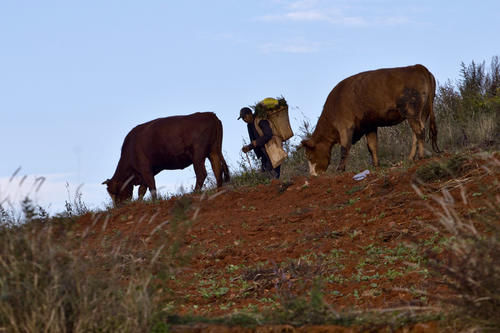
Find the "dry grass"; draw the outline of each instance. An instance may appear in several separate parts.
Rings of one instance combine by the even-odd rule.
[[[160,317],[164,316],[164,306],[169,297],[154,281],[169,279],[172,271],[184,258],[179,248],[189,221],[187,214],[191,202],[179,201],[179,205],[173,209],[174,217],[170,222],[169,232],[162,233],[155,229],[155,236],[162,234],[158,242],[152,236],[149,244],[140,244],[117,235],[112,237],[101,235],[105,226],[93,226],[81,234],[72,231],[72,222],[70,218],[29,218],[24,224],[0,224],[0,331],[13,332],[149,332],[152,328],[165,327],[165,322]],[[90,245],[87,238],[91,235],[101,238],[101,246]]]
[[[498,315],[500,308],[500,198],[498,194],[500,190],[500,160],[489,155],[483,167],[486,176],[493,176],[495,180],[484,185],[481,197],[485,198],[482,204],[483,208],[481,214],[473,214],[476,210],[471,207],[469,216],[465,216],[454,209],[455,201],[445,185],[443,186],[441,195],[433,197],[440,207],[436,213],[439,217],[441,227],[449,237],[443,253],[428,251],[429,267],[434,274],[437,283],[445,285],[450,292],[448,296],[440,296],[440,300],[455,309],[463,321],[471,323],[485,330],[495,331],[500,329],[500,319]],[[475,194],[467,194],[463,186],[459,185],[462,200],[464,204],[469,206],[469,196]],[[419,188],[415,187],[416,191],[420,192]]]
[[[134,253],[126,252],[122,249],[110,249],[110,253],[101,253],[99,257],[86,251],[84,243],[77,239],[73,239],[74,244],[56,239],[53,226],[23,226],[17,228],[3,229],[1,235],[0,286],[2,290],[2,301],[0,305],[0,326],[9,332],[56,332],[113,331],[120,332],[145,331],[149,324],[153,311],[152,304],[151,277],[143,272],[135,272],[129,276],[129,281],[123,285],[122,266],[139,258]]]
[[[441,118],[438,124],[439,128],[439,140],[443,149],[454,152],[461,151],[465,148],[469,147],[494,148],[500,144],[499,131],[500,114],[496,113],[484,113],[471,116],[467,121],[462,124],[457,123],[455,119],[451,117]]]

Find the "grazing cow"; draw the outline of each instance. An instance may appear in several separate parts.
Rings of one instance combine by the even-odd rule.
[[[425,123],[430,116],[430,134],[434,151],[439,152],[437,144],[437,130],[433,108],[433,103],[436,85],[434,77],[422,64],[408,67],[381,69],[359,73],[343,80],[330,92],[312,136],[308,139],[303,140],[301,145],[305,148],[311,175],[326,171],[330,161],[333,144],[340,143],[341,147],[341,158],[337,169],[344,172],[347,157],[352,144],[356,143],[362,136],[366,135],[368,148],[371,154],[374,166],[378,166],[377,147],[377,128],[383,126],[392,126],[398,124],[407,119],[413,132],[413,141],[409,158],[414,160],[418,144],[418,158],[424,158]]]
[[[213,112],[205,112],[182,116],[175,116],[156,119],[137,126],[128,133],[122,146],[120,159],[113,177],[103,182],[115,204],[132,199],[133,185],[140,185],[138,198],[142,199],[148,187],[154,200],[156,197],[156,188],[154,176],[163,170],[183,169],[193,164],[196,177],[195,191],[201,189],[207,174],[205,166],[205,159],[209,157],[218,187],[222,186],[222,181],[228,181],[230,177],[227,165],[221,150],[222,146],[223,128],[221,122]]]

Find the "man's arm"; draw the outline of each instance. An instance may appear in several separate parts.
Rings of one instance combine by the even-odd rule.
[[[247,125],[247,129],[250,141],[251,143],[254,139],[255,141],[255,136],[253,132],[252,127],[254,125],[248,124]]]
[[[255,130],[254,125],[249,123],[250,124],[247,124],[248,135],[249,133],[250,144],[247,145],[242,147],[242,151],[245,153],[246,153],[251,150],[254,150],[254,151],[257,155],[257,157],[261,158],[261,154],[259,150],[256,150],[253,149],[257,147],[254,145],[256,137],[254,133],[255,133]]]

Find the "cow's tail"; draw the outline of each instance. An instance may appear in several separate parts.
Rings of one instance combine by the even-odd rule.
[[[228,167],[225,160],[223,156],[221,154],[221,163],[223,175],[223,181],[225,182],[229,182],[230,180],[230,176]]]
[[[226,162],[222,153],[223,128],[222,123],[217,117],[217,124],[216,139],[218,151],[219,157],[220,155],[220,160],[222,172],[223,182],[229,182],[230,180],[230,176],[228,167]]]
[[[430,118],[430,134],[432,146],[433,150],[437,153],[441,153],[441,151],[438,146],[437,141],[437,129],[434,112],[431,111]]]
[[[437,141],[437,137],[438,133],[435,116],[434,111],[434,107],[433,107],[435,95],[436,87],[436,82],[434,77],[432,73],[429,72],[429,73],[431,80],[432,87],[431,88],[431,94],[429,94],[428,104],[429,112],[429,135],[430,137],[433,150],[437,153],[441,153],[441,151],[438,146]]]

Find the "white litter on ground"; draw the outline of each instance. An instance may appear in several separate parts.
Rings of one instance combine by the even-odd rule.
[[[353,176],[353,179],[357,181],[365,179],[370,172],[369,170],[365,170]]]

